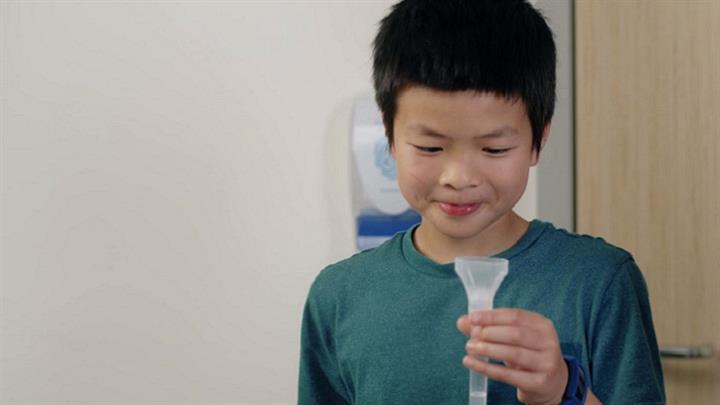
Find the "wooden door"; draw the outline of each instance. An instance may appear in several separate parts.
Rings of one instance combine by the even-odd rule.
[[[647,280],[658,339],[661,345],[713,347],[716,353],[707,358],[685,359],[662,358],[669,404],[720,404],[720,221],[720,0],[627,0],[613,1],[579,0],[575,2],[576,56],[576,153],[577,227],[579,232],[598,235],[632,252]]]

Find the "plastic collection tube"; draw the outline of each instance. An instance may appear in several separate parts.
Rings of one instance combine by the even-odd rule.
[[[468,298],[468,313],[478,310],[486,310],[493,308],[493,300],[496,292],[508,272],[508,260],[500,258],[464,256],[455,258],[454,267],[462,282]],[[469,405],[486,405],[487,399],[487,376],[471,371],[470,372],[469,397]]]

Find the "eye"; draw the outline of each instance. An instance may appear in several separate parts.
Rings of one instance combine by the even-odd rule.
[[[507,152],[514,148],[511,147],[507,147],[509,148],[483,148],[483,152],[484,151],[492,155],[499,155]]]
[[[434,154],[435,153],[442,151],[442,148],[438,147],[426,147],[417,145],[413,145],[416,149],[424,153]]]

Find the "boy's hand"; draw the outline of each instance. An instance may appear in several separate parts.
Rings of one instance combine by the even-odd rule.
[[[463,360],[465,367],[494,379],[517,387],[517,399],[524,404],[560,404],[567,384],[568,372],[560,349],[559,340],[553,322],[537,313],[518,309],[495,309],[486,311],[475,311],[458,319],[457,325],[461,332],[470,337],[466,347],[468,354]],[[505,366],[494,364],[478,359],[482,356],[503,361]]]

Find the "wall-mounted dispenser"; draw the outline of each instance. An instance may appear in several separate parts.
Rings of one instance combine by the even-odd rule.
[[[409,228],[420,221],[420,216],[412,210],[402,196],[398,187],[395,162],[390,155],[380,112],[372,96],[361,96],[356,98],[354,103],[351,134],[352,138],[353,176],[353,212],[356,222],[356,237],[357,247],[362,250],[377,246],[398,232]]]

